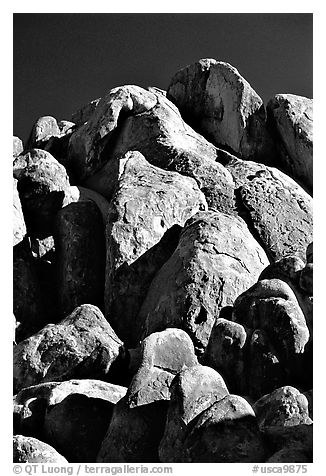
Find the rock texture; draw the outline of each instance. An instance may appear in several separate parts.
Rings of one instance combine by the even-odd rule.
[[[51,116],[43,116],[38,119],[33,126],[30,136],[27,142],[27,149],[38,148],[44,144],[48,140],[52,137],[59,137],[61,133],[59,126],[56,119]]]
[[[170,258],[156,275],[152,282],[138,318],[143,324],[142,336],[146,336],[153,332],[171,326],[183,328],[191,337],[198,353],[202,353],[206,347],[215,320],[223,307],[231,305],[242,290],[246,289],[254,282],[261,271],[268,263],[266,256],[262,249],[250,234],[249,230],[241,219],[221,213],[211,211],[199,213],[189,220],[181,235],[178,247]]]
[[[274,261],[289,255],[294,254],[303,259],[305,255],[307,246],[312,240],[313,233],[312,220],[313,211],[311,197],[295,182],[283,173],[275,168],[249,161],[231,158],[226,167],[234,177],[236,192],[237,204],[240,215],[246,220],[251,231],[261,244],[270,259]]]
[[[68,164],[73,173],[89,187],[101,193],[110,200],[115,184],[114,178],[119,168],[117,159],[130,151],[139,151],[152,164],[161,168],[176,171],[184,175],[194,178],[205,195],[210,205],[223,211],[233,210],[233,182],[230,173],[216,161],[224,157],[225,153],[215,147],[198,134],[183,121],[177,108],[161,94],[150,92],[134,86],[125,86],[111,90],[100,102],[96,110],[87,123],[72,135],[69,146],[70,156]]]
[[[70,186],[68,176],[65,168],[54,159],[49,152],[38,149],[33,149],[23,155],[18,156],[14,162],[14,175],[18,182],[18,190],[22,203],[23,210],[27,226],[30,230],[36,233],[40,233],[46,236],[52,234],[52,225],[55,214],[65,203],[65,198]]]
[[[35,438],[27,437],[21,435],[17,435],[13,437],[13,463],[54,463],[67,465],[68,461],[62,456],[53,448],[49,445]]]
[[[18,137],[17,136],[13,136],[13,156],[14,158],[22,153],[24,148],[22,140]]]
[[[198,365],[181,371],[174,379],[171,386],[171,396],[164,433],[159,448],[159,456],[161,462],[185,462],[186,457],[185,448],[185,440],[197,417],[214,403],[225,397],[229,393],[221,375],[209,367]]]
[[[52,380],[61,381],[76,377],[106,378],[112,365],[123,351],[122,343],[116,335],[98,308],[87,304],[78,307],[68,316],[56,325],[50,324],[36,334],[18,344],[14,349],[14,386],[17,391],[25,387]]]
[[[71,312],[78,306],[85,303],[93,304],[103,309],[104,278],[105,266],[103,259],[105,254],[104,226],[100,210],[93,201],[80,199],[76,202],[72,203],[60,210],[57,214],[54,227],[54,239],[56,250],[56,266],[57,292],[61,316],[65,316]]]
[[[143,341],[141,348],[140,366],[130,385],[126,396],[115,407],[111,421],[97,458],[97,462],[153,462],[158,461],[158,446],[163,434],[168,403],[170,396],[169,388],[173,379],[176,374],[186,368],[190,368],[198,364],[194,353],[194,349],[190,339],[185,332],[179,329],[167,329],[162,332],[152,334]]]
[[[16,420],[18,420],[19,431],[24,434],[36,436],[50,444],[71,462],[90,462],[95,461],[100,445],[105,435],[112,413],[114,406],[126,393],[126,388],[97,380],[83,379],[85,380],[71,380],[60,383],[45,383],[23,389],[14,397],[14,404],[16,408]]]
[[[308,399],[296,389],[290,386],[286,386],[277,389],[270,394],[264,396],[257,401],[254,405],[255,414],[256,414],[259,426],[262,430],[268,427],[278,426],[285,427],[303,424],[307,425],[312,423],[308,411]]]
[[[252,408],[245,399],[235,395],[228,395],[215,403],[201,414],[187,437],[185,443],[185,462],[194,462],[201,463],[205,462],[218,463],[247,462],[264,462],[265,450],[262,436],[259,431],[254,412]]]
[[[304,315],[292,290],[285,282],[277,279],[259,281],[237,298],[234,304],[233,319],[243,325],[251,329],[261,329],[266,333],[272,344],[276,355],[287,375],[287,378],[294,382],[301,378],[302,368],[302,362],[305,357],[305,347],[309,340],[309,332]]]
[[[312,192],[313,186],[313,100],[304,97],[291,94],[279,94],[270,100],[267,106],[267,111],[270,116],[282,145],[281,152],[282,161],[281,163],[283,170],[300,183],[310,192]]]
[[[13,224],[13,244],[14,246],[21,242],[26,234],[26,227],[19,196],[17,188],[17,180],[13,178],[13,208],[14,206],[13,215],[14,213],[13,219],[14,223]]]
[[[44,304],[42,292],[42,288],[38,273],[36,264],[34,260],[27,240],[26,239],[13,248],[13,311],[17,321],[16,334],[16,340],[17,342],[30,336],[35,332],[42,328],[44,324]]]
[[[44,115],[35,122],[26,145],[16,136],[13,140],[13,307],[14,461],[21,462],[118,463],[261,463],[312,462],[313,327],[312,110],[312,100],[289,94],[278,94],[266,105],[238,70],[226,62],[204,58],[176,72],[165,89],[132,85],[113,87],[72,114],[71,121]]]
[[[150,277],[144,265],[142,271],[143,289],[139,289],[139,282],[134,283],[133,268],[137,267],[137,260],[141,257],[160,241],[165,233],[174,225],[183,226],[188,218],[200,210],[207,208],[206,200],[194,180],[180,175],[174,172],[166,172],[148,163],[141,154],[135,152],[126,155],[119,163],[123,169],[109,207],[106,231],[106,264],[105,305],[106,315],[110,317],[113,326],[116,331],[130,347],[136,346],[135,335],[139,334],[136,317],[147,290],[144,284],[148,286],[153,275],[153,270],[149,269]],[[125,317],[121,323],[121,315]]]
[[[267,138],[265,109],[262,100],[249,84],[239,73],[236,68],[225,62],[217,61],[213,59],[203,59],[178,71],[172,79],[167,91],[167,97],[178,106],[183,116],[192,126],[215,144],[226,147],[245,158],[261,155],[266,145]]]

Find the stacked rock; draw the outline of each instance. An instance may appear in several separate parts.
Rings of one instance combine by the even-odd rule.
[[[231,64],[205,58],[177,72],[165,90],[127,85],[112,89],[74,113],[71,121],[45,116],[37,120],[25,145],[17,136],[13,139],[14,210],[13,252],[14,261],[14,462],[174,463],[312,462],[313,237],[312,204],[312,100],[289,94],[278,94],[266,104]]]

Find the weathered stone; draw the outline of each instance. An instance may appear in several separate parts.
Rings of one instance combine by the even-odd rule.
[[[242,397],[235,395],[227,395],[218,401],[201,413],[186,439],[184,445],[185,449],[183,462],[191,462],[198,463],[209,462],[211,463],[260,462],[264,461],[265,455],[265,450],[261,434],[260,434],[254,412],[251,406]]]
[[[141,356],[139,368],[128,389],[127,395],[128,403],[131,408],[163,399],[170,400],[170,395],[169,388],[174,376],[185,368],[193,367],[198,364],[197,359],[194,353],[194,347],[189,336],[185,332],[180,329],[171,328],[161,332],[154,333],[149,336],[142,342],[141,349]]]
[[[14,435],[13,438],[13,463],[47,463],[68,464],[68,461],[62,456],[53,448],[49,445],[35,438],[22,436],[23,435]]]
[[[301,277],[304,267],[304,263],[300,257],[294,255],[285,257],[272,263],[264,269],[259,278],[259,280],[270,279],[279,279],[287,283],[291,288],[295,295],[305,317],[310,334],[310,340],[312,340],[313,320],[313,304],[312,300],[305,290],[301,288]],[[312,278],[308,270],[308,287],[310,277]],[[303,286],[305,286],[304,281],[303,279]]]
[[[71,132],[75,127],[76,126],[74,122],[63,120],[62,120],[58,122],[58,125],[60,132],[61,135],[66,135],[66,134]]]
[[[114,406],[126,393],[126,388],[117,386],[103,382],[86,380],[65,382],[62,384],[71,387],[62,391],[60,387],[52,391],[52,399],[49,399],[49,405],[45,415],[44,428],[44,433],[47,441],[50,443],[71,462],[94,462],[110,422]],[[58,397],[53,395],[58,390]],[[55,397],[55,403],[51,402]]]
[[[45,151],[38,149],[33,149],[27,153],[16,158],[14,162],[14,175],[18,180],[18,189],[21,200],[27,228],[36,233],[42,233],[48,236],[52,234],[52,224],[55,213],[66,203],[66,195],[69,191],[69,180],[65,169],[52,155]]]
[[[42,238],[32,236],[30,237],[31,247],[31,251],[34,258],[39,259],[43,258],[44,260],[51,261],[54,259],[55,249],[55,245],[53,236],[49,236]]]
[[[74,162],[77,175],[80,180],[91,175],[99,169],[107,159],[103,153],[111,137],[116,130],[118,125],[118,120],[121,115],[140,114],[152,108],[156,103],[156,95],[136,86],[125,86],[113,89],[100,100],[95,110],[87,122],[76,131],[72,136],[70,142],[70,150],[71,160]]]
[[[266,462],[273,463],[312,463],[312,460],[307,453],[306,449],[303,447],[293,448],[285,447],[272,455],[271,457],[266,460]]]
[[[210,336],[208,344],[203,357],[203,363],[213,368],[222,374],[230,391],[234,393],[245,393],[246,383],[244,356],[244,346],[247,338],[247,334],[243,326],[235,322],[230,321],[223,318],[218,318],[215,322]]]
[[[232,305],[237,296],[254,282],[262,270],[268,263],[265,253],[251,235],[244,222],[239,218],[212,211],[199,213],[188,221],[181,235],[179,244],[172,256],[162,267],[153,280],[138,316],[143,328],[142,336],[146,336],[155,331],[162,330],[167,327],[178,327],[184,329],[193,340],[197,353],[202,353],[206,347],[215,318],[219,317],[220,310],[227,305]]]
[[[127,388],[96,380],[83,379],[85,380],[71,380],[64,382],[52,382],[44,383],[22,389],[14,398],[14,413],[16,433],[35,437],[52,445],[71,461],[77,460],[83,461],[79,458],[87,458],[87,461],[94,461],[101,442],[105,435],[112,414],[113,406],[126,394]]]
[[[313,263],[311,262],[312,263],[307,263],[305,267],[301,270],[300,276],[300,280],[299,284],[301,289],[309,296],[313,296]]]
[[[184,442],[195,418],[215,402],[223,398],[228,392],[224,381],[220,374],[209,367],[198,365],[191,368],[186,369],[180,372],[174,379],[171,386],[171,400],[169,406],[164,434],[159,447],[159,457],[161,462],[182,462],[184,458]]]
[[[304,396],[307,398],[308,404],[309,417],[313,420],[313,389],[310,390],[305,392],[304,391]]]
[[[287,374],[278,356],[278,353],[275,349],[268,336],[268,333],[261,329],[256,329],[251,336],[246,354],[246,362],[245,393],[255,400],[263,395],[264,395],[285,384],[287,379]]]
[[[57,324],[50,324],[34,335],[14,347],[14,386],[17,391],[25,387],[48,381],[60,381],[72,378],[95,378],[103,380],[111,379],[114,365],[123,351],[122,343],[116,335],[98,308],[94,306],[85,304],[77,308],[68,316]]]
[[[140,366],[129,387],[126,396],[115,406],[110,424],[97,458],[97,462],[153,462],[158,461],[158,446],[163,434],[170,394],[169,388],[175,375],[183,369],[197,365],[197,360],[194,353],[193,345],[188,335],[180,329],[167,329],[162,332],[152,334],[143,341],[141,348]]]
[[[161,240],[142,255],[134,262],[130,265],[124,264],[118,268],[114,275],[114,281],[111,287],[111,293],[115,293],[115,299],[112,301],[108,315],[111,323],[116,322],[114,326],[118,333],[124,340],[129,347],[135,345],[139,345],[140,323],[137,319],[137,315],[148,291],[150,285],[155,275],[174,252],[177,246],[182,228],[178,225],[174,225],[165,232]],[[115,320],[113,316],[116,316]]]
[[[242,294],[235,300],[233,314],[235,321],[252,329],[261,329],[265,331],[270,339],[277,354],[279,360],[291,379],[296,378],[301,376],[302,356],[309,339],[309,331],[302,311],[298,304],[296,297],[290,286],[283,281],[276,279],[259,281],[254,285]]]
[[[13,178],[13,208],[14,206],[13,215],[13,244],[14,246],[21,242],[25,236],[27,231],[26,232],[26,227],[23,214],[20,200],[17,188],[17,180]]]
[[[160,94],[166,97],[166,91],[162,89],[155,87],[154,87],[151,86],[146,89],[151,92],[156,94]]]
[[[313,261],[313,244],[312,242],[307,246],[306,255],[306,259],[307,263],[312,263]]]
[[[17,136],[13,136],[13,156],[14,158],[19,155],[23,152],[24,148],[22,140],[18,137]]]
[[[251,231],[260,242],[271,261],[277,260],[289,255],[296,255],[302,259],[305,258],[307,245],[312,241],[313,227],[312,217],[313,211],[311,198],[296,182],[277,169],[253,162],[236,159],[231,159],[226,167],[231,173],[235,182],[237,202],[239,213],[246,221]]]
[[[217,146],[225,146],[245,158],[260,155],[266,148],[267,137],[265,108],[262,100],[249,84],[239,73],[236,68],[227,63],[210,59],[202,59],[197,62],[182,69],[175,74],[171,81],[167,91],[167,96],[173,103],[177,105],[186,122],[187,122]]]
[[[298,285],[299,283],[300,272],[305,267],[303,260],[294,254],[293,256],[287,256],[276,261],[267,266],[262,272],[259,279],[261,280],[268,279],[280,279],[284,281],[290,285]]]
[[[277,132],[278,142],[282,142],[281,155],[281,166],[285,172],[304,186],[307,190],[311,192],[313,187],[313,100],[308,98],[291,94],[277,94],[274,98],[269,101],[267,105],[267,112]]]
[[[31,254],[27,241],[23,241],[14,248],[13,257],[13,311],[17,320],[16,337],[16,342],[18,342],[34,333],[44,326],[44,309],[42,297],[42,290],[40,281],[38,276],[36,264]]]
[[[116,192],[111,200],[107,219],[106,236],[107,241],[106,250],[105,312],[118,335],[131,347],[137,345],[136,337],[139,333],[136,317],[144,299],[153,274],[150,269],[150,277],[143,266],[143,278],[145,284],[139,293],[140,287],[138,281],[133,285],[133,274],[131,270],[129,280],[124,268],[132,269],[140,258],[161,240],[165,232],[175,225],[183,226],[187,219],[200,210],[207,208],[206,200],[194,180],[180,175],[174,172],[167,172],[153,166],[146,161],[142,155],[136,152],[130,152],[121,161],[123,172],[117,185]],[[121,271],[124,275],[123,281],[120,275]]]
[[[88,123],[73,134],[70,141],[70,156],[67,167],[81,180],[85,180],[85,185],[111,199],[119,168],[119,158],[129,151],[140,151],[152,165],[177,172],[195,179],[207,198],[209,205],[223,211],[233,210],[233,180],[228,171],[216,161],[224,157],[225,152],[217,149],[184,123],[177,108],[161,94],[150,92],[134,86],[126,86],[110,91],[98,106],[96,113]],[[101,129],[100,124],[106,120],[106,126]],[[121,111],[125,112],[118,121]],[[85,166],[85,159],[88,153],[88,160]],[[94,151],[88,140],[94,145]]]
[[[105,249],[104,228],[101,213],[96,204],[89,200],[80,200],[61,209],[57,214],[54,226],[54,237],[56,252],[56,275],[57,279],[56,286],[60,311],[60,315],[65,316],[78,306],[86,303],[95,305],[103,309],[104,276],[105,270]]]
[[[78,126],[80,126],[83,124],[88,121],[94,112],[101,98],[99,98],[93,100],[89,103],[85,105],[78,110],[73,114],[71,119],[73,123],[74,123]]]
[[[274,426],[266,427],[262,432],[266,445],[269,451],[269,456],[271,457],[276,453],[283,450],[290,451],[295,451],[299,450],[301,452],[303,447],[308,458],[312,461],[313,447],[313,425],[310,421],[310,424],[299,424],[292,426]],[[286,462],[292,462],[290,459]]]
[[[58,137],[61,133],[57,121],[54,117],[50,116],[43,116],[38,119],[33,126],[30,136],[27,143],[27,149],[42,148],[42,145],[53,136]]]
[[[308,402],[306,397],[293,387],[287,386],[276,389],[271,393],[260,398],[253,406],[260,429],[263,430],[269,427],[278,426],[285,427],[312,423],[308,413]]]

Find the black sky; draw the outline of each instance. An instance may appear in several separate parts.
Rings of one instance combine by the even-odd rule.
[[[290,93],[312,97],[312,61],[313,55],[312,14],[128,14],[14,14],[14,54],[13,58],[14,90],[14,134],[26,141],[34,121],[40,116],[51,115],[57,118],[69,120],[73,112],[87,102],[103,95],[112,88],[126,84],[134,84],[145,87],[154,86],[166,89],[170,79],[177,70],[202,58],[213,58],[231,63],[248,81],[265,102],[276,93]]]

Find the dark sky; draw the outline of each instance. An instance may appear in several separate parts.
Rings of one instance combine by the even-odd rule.
[[[102,96],[112,88],[126,84],[134,84],[145,87],[154,86],[166,89],[170,79],[177,70],[202,58],[213,58],[231,63],[249,82],[265,102],[276,93],[290,93],[312,97],[312,14],[143,14],[14,14],[14,55],[13,59],[14,89],[14,134],[26,141],[34,121],[40,116],[51,115],[57,118],[69,120],[74,111],[91,100]]]

